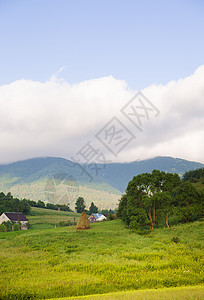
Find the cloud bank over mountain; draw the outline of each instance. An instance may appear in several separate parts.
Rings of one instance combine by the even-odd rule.
[[[191,76],[170,82],[165,85],[154,85],[145,88],[142,93],[150,102],[160,113],[156,116],[149,109],[149,115],[140,107],[137,111],[141,116],[142,132],[120,111],[138,91],[130,89],[125,81],[119,80],[111,76],[86,81],[72,85],[60,78],[54,76],[45,82],[39,82],[28,80],[19,80],[6,85],[0,86],[0,135],[1,139],[0,152],[0,164],[33,157],[46,156],[58,156],[67,158],[74,157],[78,158],[80,149],[90,141],[91,145],[105,155],[108,160],[115,161],[130,161],[148,158],[160,155],[178,157],[194,161],[204,162],[203,150],[204,142],[204,66],[200,66]],[[127,133],[135,136],[115,155],[100,140],[96,138],[96,134],[103,129],[110,120],[115,117],[116,122],[120,122],[126,129]]]

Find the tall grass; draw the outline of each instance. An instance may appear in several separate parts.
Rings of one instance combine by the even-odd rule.
[[[97,294],[129,290],[197,285],[203,283],[203,222],[181,225],[167,229],[157,229],[147,236],[142,236],[125,228],[120,220],[92,224],[91,230],[83,231],[77,231],[75,227],[56,228],[18,232],[0,233],[0,299],[40,299]],[[174,243],[174,237],[179,237],[178,243]]]

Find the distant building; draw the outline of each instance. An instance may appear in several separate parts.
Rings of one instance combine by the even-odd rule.
[[[96,213],[92,213],[89,218],[89,222],[92,223],[96,222],[97,221],[101,221],[107,219],[103,214]]]
[[[18,212],[20,213],[12,212],[6,212],[4,213],[0,216],[0,224],[3,224],[1,223],[9,221],[12,222],[14,225],[14,223],[18,223],[19,220],[20,222],[22,231],[23,230],[27,229],[26,223],[27,225],[28,221],[28,220],[22,213]]]
[[[94,223],[96,221],[96,217],[92,214],[91,214],[88,219],[89,219],[90,224],[91,223]]]

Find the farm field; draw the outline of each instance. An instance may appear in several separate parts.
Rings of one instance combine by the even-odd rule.
[[[77,222],[81,215],[74,212],[71,212],[59,211],[41,208],[36,207],[32,207],[31,210],[30,214],[28,215],[27,216],[32,227],[32,229],[41,229],[52,228],[56,225],[57,225],[61,222],[65,222],[69,221],[74,222],[74,220]]]
[[[176,226],[169,229],[155,229],[151,234],[144,236],[138,234],[125,228],[123,223],[119,220],[109,221],[92,224],[90,230],[84,231],[77,231],[75,226],[40,229],[35,229],[36,219],[29,218],[33,229],[25,231],[0,233],[0,299],[45,299],[82,296],[89,295],[87,299],[92,299],[91,295],[111,293],[125,291],[124,297],[131,297],[132,290],[161,289],[164,294],[168,291],[173,294],[180,293],[180,299],[203,299],[203,290],[195,286],[200,286],[204,282],[203,269],[203,230],[203,221]],[[195,298],[181,298],[181,293],[186,296],[186,292],[172,289],[172,287],[184,287],[187,286],[196,287],[188,293]],[[112,297],[103,295],[101,299],[115,299],[103,297]],[[113,297],[120,297],[122,294],[114,294]],[[143,291],[138,291],[142,296]]]

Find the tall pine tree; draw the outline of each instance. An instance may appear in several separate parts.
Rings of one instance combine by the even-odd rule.
[[[75,204],[75,209],[77,213],[82,213],[85,209],[86,205],[85,204],[84,198],[82,197],[78,197],[78,198]]]

